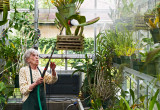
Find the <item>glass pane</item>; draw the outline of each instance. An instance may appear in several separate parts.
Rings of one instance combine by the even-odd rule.
[[[55,62],[56,66],[56,70],[65,70],[64,66],[65,68],[65,62],[64,61],[66,60],[62,59],[51,59],[52,62]],[[39,59],[39,64],[41,67],[45,67],[48,61],[48,59]],[[48,68],[48,70],[49,70],[49,69]]]
[[[111,8],[115,7],[114,4],[114,0],[110,1],[112,0],[97,0],[97,9],[109,9],[109,7],[113,7]]]
[[[95,0],[84,0],[83,4],[81,6],[80,10],[83,9],[81,10],[86,9],[94,9],[95,5]]]
[[[16,3],[17,9],[23,9],[21,8],[25,9],[29,9],[31,4],[33,7],[34,5],[34,0],[10,0],[10,5],[12,10],[14,5],[12,4]]]

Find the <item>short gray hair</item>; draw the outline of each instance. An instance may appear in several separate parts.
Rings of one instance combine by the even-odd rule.
[[[25,63],[29,64],[28,63],[27,60],[30,56],[32,54],[39,54],[38,51],[33,48],[31,48],[27,50],[26,51],[24,55],[24,59]]]

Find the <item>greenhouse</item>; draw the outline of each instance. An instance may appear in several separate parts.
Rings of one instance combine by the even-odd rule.
[[[160,0],[0,0],[0,110],[160,110],[160,96],[159,92],[160,86],[160,31]]]

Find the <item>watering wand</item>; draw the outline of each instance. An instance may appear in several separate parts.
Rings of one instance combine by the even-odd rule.
[[[56,43],[55,46],[48,61],[45,67],[41,76],[43,78],[44,77],[46,72],[48,68],[48,66],[53,54],[56,46]],[[40,99],[40,85],[38,85],[37,92],[38,101],[40,110],[42,110],[42,107]]]
[[[47,71],[49,63],[51,59],[55,49],[56,45],[55,46],[53,50],[49,59],[47,63],[41,76],[43,78],[45,74],[46,70]]]

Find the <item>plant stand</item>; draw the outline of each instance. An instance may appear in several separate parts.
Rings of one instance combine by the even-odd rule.
[[[83,48],[84,37],[83,36],[79,36],[65,35],[59,35],[57,36],[57,40],[56,49],[59,50],[73,50],[82,51],[84,47]]]

